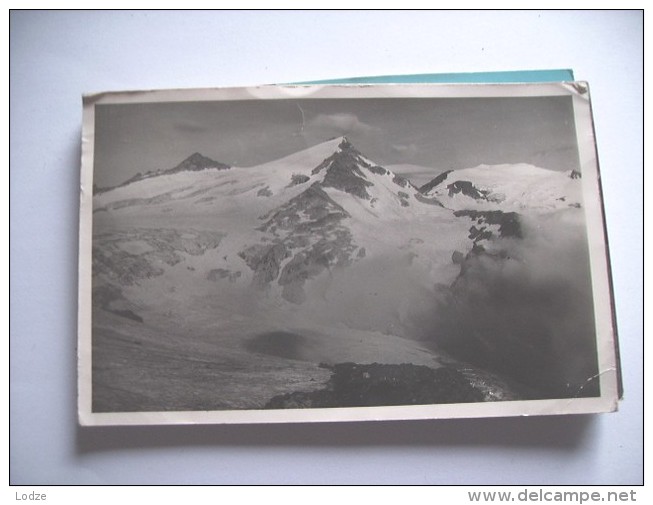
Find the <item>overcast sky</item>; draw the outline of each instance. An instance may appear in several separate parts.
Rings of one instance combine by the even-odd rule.
[[[409,164],[433,168],[434,175],[444,170],[473,167],[482,164],[518,163],[523,162],[555,170],[579,169],[572,104],[570,96],[491,98],[451,98],[327,99],[218,102],[191,102],[96,105],[95,168],[95,183],[102,187],[119,184],[139,172],[172,168],[195,152],[231,166],[251,166],[276,159],[340,135],[346,135],[360,152],[380,165]]]

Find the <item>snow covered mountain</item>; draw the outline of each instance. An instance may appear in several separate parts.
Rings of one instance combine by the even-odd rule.
[[[526,164],[505,164],[503,165],[481,165],[477,167],[445,172],[421,187],[420,191],[426,196],[439,199],[445,207],[457,210],[498,210],[531,213],[542,213],[572,207],[580,207],[582,199],[580,173],[576,171],[558,172],[541,168]]]
[[[451,213],[440,206],[436,200],[424,196],[407,180],[365,158],[345,137],[332,140],[276,161],[255,167],[226,169],[210,167],[201,170],[176,170],[137,180],[94,197],[94,211],[101,230],[115,223],[141,229],[157,228],[193,230],[203,235],[221,236],[219,254],[203,267],[205,276],[247,283],[294,303],[301,303],[306,299],[305,286],[308,281],[327,275],[335,268],[349,267],[365,258],[370,262],[381,259],[420,264],[430,283],[452,281],[458,273],[450,258],[454,250],[468,248],[467,227],[450,219]],[[136,256],[141,257],[161,251],[148,251]],[[205,244],[213,244],[215,239],[205,239]]]
[[[229,166],[206,157],[196,152],[184,160],[178,165],[170,169],[164,169],[142,173],[139,172],[129,179],[116,187],[126,186],[132,183],[142,180],[169,174],[190,171],[199,171],[209,169],[223,170],[230,168]],[[101,188],[96,186],[94,189],[94,194],[100,194],[116,188],[113,187]]]
[[[418,189],[406,179],[366,158],[343,136],[257,167],[227,167],[196,153],[175,168],[136,178],[94,197],[96,230],[110,234],[97,234],[96,271],[121,282],[162,275],[172,265],[188,262],[187,278],[196,278],[200,284],[240,284],[296,305],[317,300],[352,299],[386,290],[385,283],[370,276],[371,265],[385,264],[386,275],[398,270],[401,281],[429,290],[436,284],[450,285],[460,273],[459,260],[480,243],[497,237],[522,237],[521,215],[580,207],[580,181],[577,177],[524,164],[486,166],[443,173]],[[349,280],[361,277],[361,282],[334,282],[334,276],[346,268]],[[173,298],[179,298],[185,282],[180,277]],[[397,299],[398,308],[414,302]],[[156,235],[176,236],[163,242]],[[121,240],[111,233],[119,226]],[[198,284],[190,283],[188,290],[196,290]]]
[[[460,311],[461,301],[480,291],[488,271],[501,277],[503,263],[526,264],[512,243],[527,236],[522,217],[580,211],[580,181],[576,174],[563,174],[526,165],[485,166],[443,173],[419,189],[405,178],[365,157],[346,137],[338,137],[283,158],[253,167],[228,167],[196,153],[174,168],[141,174],[116,187],[95,193],[93,200],[93,305],[94,343],[101,351],[96,373],[101,408],[129,408],[133,397],[115,393],[116,383],[133,392],[141,383],[143,362],[164,377],[150,385],[162,398],[151,403],[155,409],[178,387],[177,400],[184,406],[190,392],[206,386],[205,399],[215,385],[215,372],[226,380],[215,408],[260,407],[275,394],[310,390],[326,373],[317,362],[410,363],[441,367],[440,356],[431,346],[440,337],[438,326],[456,328],[460,324],[434,316]],[[220,364],[219,373],[209,368],[198,377],[178,379],[170,375],[170,356],[180,355],[193,362],[205,360]],[[499,356],[522,339],[521,334],[505,340],[504,347],[488,348],[485,321],[468,333],[482,340],[485,355]],[[480,311],[476,307],[463,318],[471,322]],[[244,399],[240,389],[246,386],[256,395]],[[142,395],[153,394],[143,386]],[[482,346],[476,340],[467,347]]]

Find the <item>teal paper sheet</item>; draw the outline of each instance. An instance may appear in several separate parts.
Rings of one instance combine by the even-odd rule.
[[[415,83],[510,83],[557,82],[574,81],[574,75],[572,69],[555,69],[549,70],[502,71],[492,72],[458,73],[426,74],[395,75],[358,77],[299,82],[294,84],[350,84]]]

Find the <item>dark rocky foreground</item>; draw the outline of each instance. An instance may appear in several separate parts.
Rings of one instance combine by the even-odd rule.
[[[472,386],[467,378],[457,370],[446,366],[435,369],[425,366],[409,364],[370,364],[343,363],[334,365],[320,365],[332,370],[332,376],[324,389],[311,392],[296,392],[275,396],[264,407],[270,409],[295,408],[317,408],[435,404],[480,402],[485,400],[484,394]]]

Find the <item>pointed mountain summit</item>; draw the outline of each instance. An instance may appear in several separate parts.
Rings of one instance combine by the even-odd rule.
[[[197,152],[195,152],[174,168],[161,172],[161,174],[172,174],[187,171],[199,171],[207,169],[216,169],[220,170],[229,169],[230,166],[213,160]]]
[[[323,187],[329,187],[340,190],[366,200],[373,198],[368,189],[376,184],[371,180],[376,176],[390,176],[394,184],[403,188],[408,188],[412,186],[408,179],[392,173],[390,170],[375,164],[360,153],[344,135],[339,139],[338,150],[328,157],[322,163],[312,170],[312,175],[320,174],[324,170],[325,174],[321,183]]]
[[[144,173],[139,172],[125,181],[115,186],[109,187],[99,187],[95,184],[92,192],[96,195],[102,194],[118,188],[124,187],[136,182],[163,175],[169,175],[184,172],[196,172],[210,169],[225,170],[231,168],[230,166],[213,160],[196,152],[171,169],[162,170],[164,169],[149,171]]]
[[[354,195],[367,200],[371,198],[366,189],[373,184],[367,179],[361,168],[362,167],[369,168],[371,165],[364,160],[360,152],[353,147],[346,137],[342,137],[342,139],[338,146],[338,150],[326,159],[312,171],[312,175],[319,174],[321,171],[326,170],[322,184],[325,187],[331,187]]]

